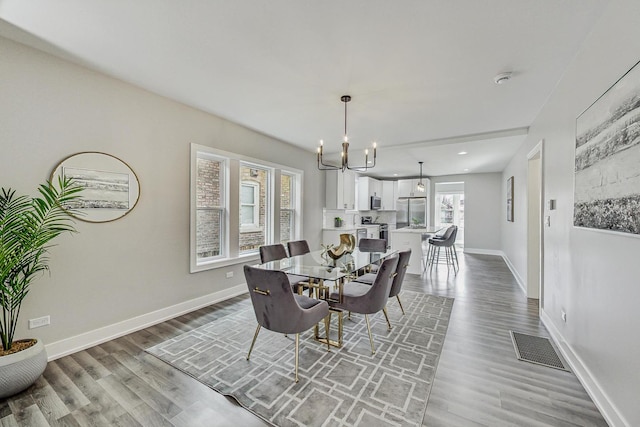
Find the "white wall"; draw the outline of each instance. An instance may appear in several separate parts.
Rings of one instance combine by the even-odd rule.
[[[241,265],[189,275],[189,156],[190,142],[210,146],[304,170],[304,238],[320,242],[324,193],[324,176],[317,171],[313,154],[221,119],[6,39],[0,38],[0,182],[2,187],[13,187],[20,193],[34,194],[38,184],[49,178],[52,169],[66,156],[83,151],[101,151],[119,157],[133,168],[140,180],[141,196],[136,208],[122,219],[108,223],[93,224],[77,222],[78,235],[62,237],[51,253],[51,274],[38,279],[24,305],[17,337],[36,336],[48,343],[63,342],[54,350],[59,353],[67,351],[64,345],[82,345],[82,341],[101,338],[102,331],[77,340],[61,341],[175,305],[188,306],[193,299],[201,303],[215,294],[245,282]],[[52,326],[26,331],[27,319],[51,315]],[[103,333],[117,333],[119,328],[135,326],[136,321],[105,329]],[[225,279],[226,271],[234,271],[234,278]],[[152,315],[140,320],[149,321]]]
[[[640,237],[576,228],[572,227],[575,118],[639,60],[640,44],[640,3],[636,0],[620,0],[611,3],[584,43],[579,53],[566,71],[553,94],[531,127],[528,139],[503,174],[503,182],[511,175],[515,175],[515,223],[502,222],[503,249],[521,277],[527,277],[526,228],[526,155],[539,141],[544,140],[543,163],[543,189],[546,200],[557,199],[557,210],[544,212],[551,217],[551,227],[544,227],[544,309],[541,314],[550,332],[554,334],[578,375],[612,426],[640,426],[640,341],[637,336],[640,329],[640,312],[637,305],[640,300],[640,264],[637,257],[640,252]],[[562,309],[567,312],[567,323],[561,320]]]
[[[430,217],[433,222],[435,205],[435,184],[445,182],[464,182],[465,204],[465,229],[464,241],[465,251],[474,251],[490,253],[494,252],[498,253],[501,248],[501,221],[505,215],[503,207],[501,182],[502,178],[501,173],[484,173],[482,174],[471,174],[430,177],[431,183]]]

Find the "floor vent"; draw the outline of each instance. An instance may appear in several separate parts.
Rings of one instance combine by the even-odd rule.
[[[510,331],[517,359],[529,362],[561,370],[569,371],[558,354],[548,338],[541,337]]]

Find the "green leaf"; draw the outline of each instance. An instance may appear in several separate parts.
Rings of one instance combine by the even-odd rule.
[[[72,201],[80,197],[81,188],[68,178],[59,178],[56,186],[48,181],[38,187],[40,197],[16,196],[15,190],[2,188],[0,196],[0,306],[2,310],[0,321],[0,339],[5,350],[11,347],[21,305],[29,291],[32,281],[49,268],[48,250],[52,247],[51,242],[61,234],[69,232],[76,232],[73,219],[63,207],[65,203]]]

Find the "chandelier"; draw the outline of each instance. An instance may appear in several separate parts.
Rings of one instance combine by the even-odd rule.
[[[373,159],[370,165],[369,156],[369,150],[365,149],[365,162],[364,166],[354,166],[349,164],[348,150],[349,146],[347,131],[347,103],[352,100],[350,95],[344,95],[340,98],[344,105],[345,110],[344,117],[345,128],[344,135],[344,142],[342,143],[341,160],[340,165],[335,165],[323,162],[323,140],[320,141],[320,145],[317,150],[317,164],[319,170],[340,170],[343,172],[347,169],[352,170],[363,171],[375,167],[376,161],[376,150],[377,144],[373,141]]]
[[[418,183],[416,186],[417,191],[421,192],[425,192],[426,190],[424,183],[422,181],[422,168],[423,162],[421,161],[419,161],[420,169],[420,178]]]

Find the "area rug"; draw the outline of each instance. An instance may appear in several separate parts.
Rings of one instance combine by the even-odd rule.
[[[285,336],[262,328],[249,361],[245,359],[257,325],[250,299],[241,302],[236,312],[147,349],[150,353],[222,394],[234,397],[243,407],[275,426],[421,426],[447,328],[454,299],[404,291],[401,296],[406,313],[404,317],[395,299],[390,299],[387,307],[393,328],[389,332],[382,313],[369,316],[377,352],[372,355],[364,316],[355,314],[344,322],[344,346],[327,352],[326,346],[314,340],[312,330],[300,335],[299,383],[294,383],[294,336]],[[334,314],[332,321],[332,334],[337,333],[337,320]]]

